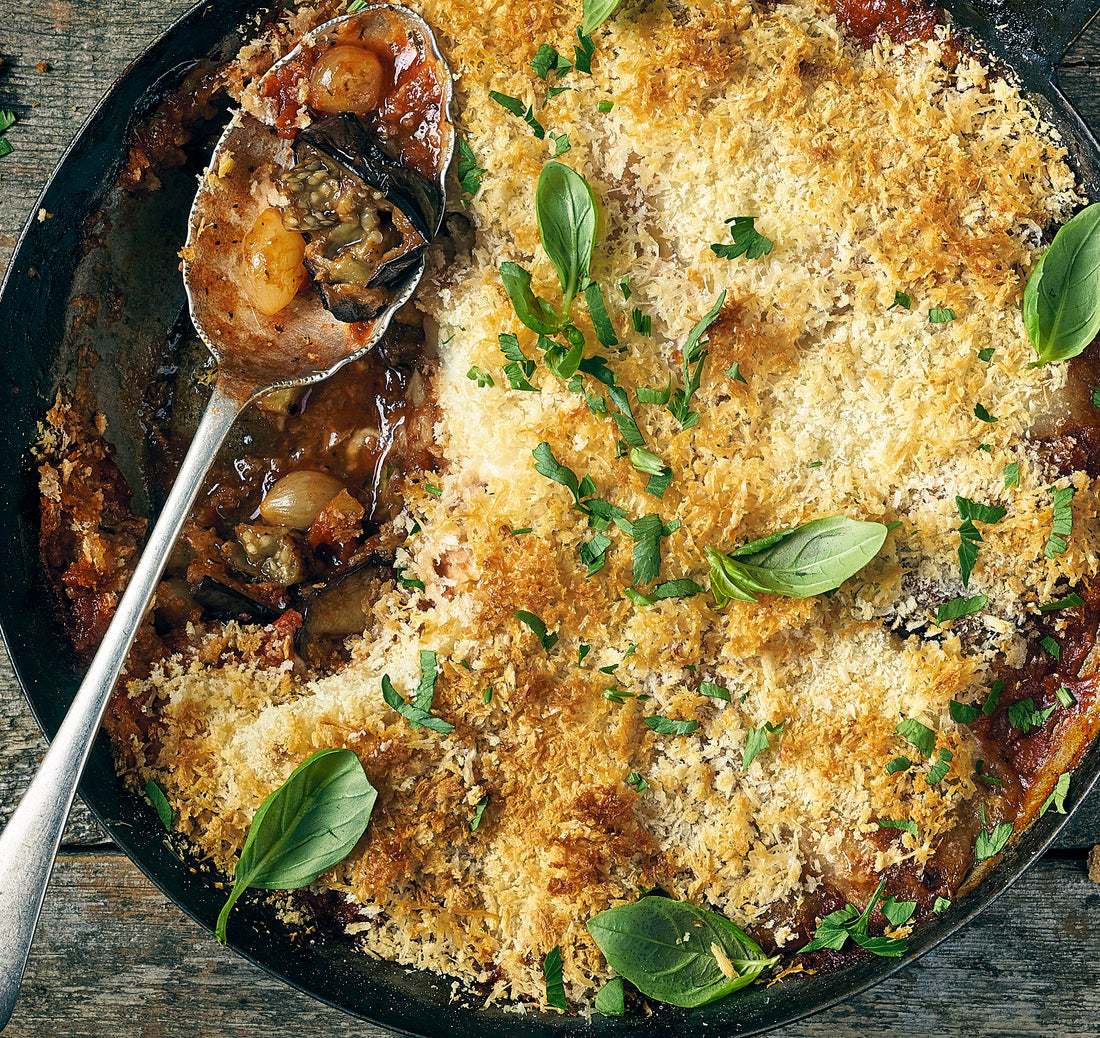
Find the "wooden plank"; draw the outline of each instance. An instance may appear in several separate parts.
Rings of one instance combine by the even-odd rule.
[[[383,1038],[388,1032],[348,1017],[286,987],[222,947],[169,902],[118,853],[84,852],[64,855],[58,863],[16,1011],[4,1038],[89,1038],[170,1035],[174,1038],[207,1038],[214,1028],[221,1038],[293,1038],[313,1034]],[[895,977],[844,1004],[775,1032],[778,1038],[863,1038],[867,1036],[968,1035],[1094,1037],[1100,1004],[1100,886],[1087,880],[1083,857],[1046,860],[967,929]]]

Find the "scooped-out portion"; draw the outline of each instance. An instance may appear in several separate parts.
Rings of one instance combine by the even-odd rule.
[[[870,955],[903,956],[912,928],[944,912],[1042,811],[1061,810],[1074,763],[1096,725],[1099,524],[1093,351],[1039,365],[1020,296],[1056,230],[1083,204],[1062,147],[1026,99],[921,7],[880,26],[849,5],[642,2],[587,23],[581,2],[427,0],[419,8],[455,78],[452,120],[459,139],[443,210],[436,194],[445,120],[406,118],[413,105],[443,94],[414,37],[379,45],[388,9],[326,36],[333,5],[296,8],[240,53],[223,78],[262,134],[211,172],[217,199],[242,175],[247,200],[213,214],[203,235],[225,235],[215,279],[253,279],[226,326],[291,327],[309,292],[354,336],[384,306],[390,276],[423,262],[426,275],[379,348],[321,388],[269,398],[213,474],[113,703],[108,726],[123,779],[166,798],[179,839],[230,877],[259,806],[317,751],[354,751],[378,797],[354,851],[303,889],[237,901],[276,896],[290,926],[340,932],[368,954],[457,978],[454,998],[644,1014],[656,1001],[695,1007],[786,969],[838,969]],[[82,647],[92,646],[139,535],[106,443],[112,433],[64,403],[51,413],[41,451],[44,559]],[[179,406],[209,374],[195,364],[150,395],[149,429],[172,454]],[[655,959],[645,936],[680,932]],[[101,495],[78,479],[83,458]]]

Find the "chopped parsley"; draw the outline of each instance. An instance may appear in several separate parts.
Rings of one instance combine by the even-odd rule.
[[[937,896],[934,902],[932,910],[934,915],[941,916],[947,909],[951,907],[952,902],[948,899],[944,898],[941,896]]]
[[[734,362],[731,366],[722,373],[734,380],[747,385],[747,381],[739,369],[739,362]]]
[[[775,243],[757,231],[754,226],[756,217],[739,216],[728,218],[725,222],[729,227],[733,244],[712,244],[710,248],[718,258],[733,259],[743,255],[750,260],[758,259],[770,254]]]
[[[886,764],[885,769],[888,774],[893,774],[909,770],[912,765],[911,760],[904,756],[900,756],[893,759]]]
[[[928,312],[928,319],[930,323],[945,323],[955,320],[957,315],[953,309],[945,307],[939,308],[931,308]]]
[[[943,780],[949,769],[953,755],[951,751],[945,748],[939,749],[936,762],[925,777],[925,782],[930,785],[936,784]]]
[[[984,803],[981,808],[981,816],[983,827],[977,834],[975,845],[975,860],[979,862],[984,861],[996,855],[1003,849],[1012,833],[1014,825],[1010,822],[1001,822],[989,829],[985,811]]]
[[[626,780],[627,784],[640,793],[650,788],[650,784],[640,773],[633,771],[627,775]]]
[[[614,106],[614,101],[603,100],[598,103],[597,108],[600,113],[607,113],[611,112]]]
[[[493,387],[495,383],[491,374],[483,369],[475,365],[471,367],[467,373],[467,378],[476,382],[479,388]]]
[[[1070,776],[1068,772],[1060,775],[1055,786],[1040,808],[1039,815],[1043,816],[1052,806],[1057,813],[1066,814],[1064,802],[1069,789]]]
[[[982,713],[986,716],[990,716],[996,709],[999,703],[1000,695],[1006,686],[1006,683],[1002,680],[995,680],[991,686],[985,701],[981,709]]]
[[[952,699],[949,706],[950,714],[951,718],[957,723],[962,724],[970,724],[980,716],[981,712],[980,708],[970,705],[962,703]]]
[[[531,61],[530,65],[540,79],[547,81],[552,73],[561,76],[566,74],[572,70],[573,65],[550,44],[544,43],[540,47]]]
[[[477,804],[469,826],[471,831],[476,831],[480,825],[486,808],[489,802],[490,794],[486,793],[482,797]]]
[[[780,734],[785,728],[785,720],[776,725],[766,722],[760,728],[750,727],[748,730],[742,765],[742,771],[746,771],[757,756],[771,747],[769,735]]]
[[[1076,607],[1084,605],[1084,600],[1078,593],[1073,592],[1065,597],[1056,601],[1038,606],[1039,610],[1043,612],[1059,610],[1066,608]]]
[[[981,403],[977,403],[974,408],[974,414],[980,421],[992,424],[1000,420],[996,417],[992,416],[988,410]]]
[[[716,319],[725,301],[727,293],[724,289],[717,298],[710,311],[700,319],[692,329],[682,348],[682,364],[683,388],[675,391],[668,405],[668,410],[680,424],[682,431],[699,424],[699,415],[690,409],[690,402],[700,383],[703,366],[708,354],[704,346],[703,335]]]
[[[823,948],[840,950],[849,939],[873,954],[888,957],[899,957],[907,951],[908,943],[905,939],[886,937],[870,937],[868,930],[870,916],[881,897],[886,881],[884,874],[867,906],[862,912],[849,902],[844,908],[829,914],[822,918],[810,943],[801,948],[796,954],[803,954]]]
[[[905,831],[919,838],[919,828],[917,824],[910,820],[883,819],[877,820],[877,824],[880,828],[895,829]]]
[[[1004,484],[1006,490],[1014,487],[1018,487],[1020,482],[1019,462],[1011,462],[1005,465],[1004,474]]]
[[[978,356],[980,360],[987,362],[991,360],[995,352],[994,347],[987,347],[978,351]]]
[[[488,171],[477,164],[476,159],[470,146],[466,140],[460,136],[456,141],[458,155],[456,163],[456,170],[463,191],[472,197],[477,194],[481,187],[483,177]]]
[[[504,373],[510,385],[513,390],[532,392],[538,392],[537,388],[532,385],[529,380],[535,369],[535,362],[526,357],[519,345],[517,335],[510,333],[500,333],[498,337],[499,346],[507,361],[503,368]]]
[[[979,612],[984,608],[988,601],[988,597],[984,595],[971,596],[973,597],[960,596],[943,603],[938,607],[936,615],[936,623],[941,626],[946,622]]]
[[[644,723],[657,734],[670,735],[686,735],[694,733],[698,727],[698,722],[693,720],[676,720],[658,715],[644,717]]]
[[[545,651],[549,653],[560,638],[557,632],[548,632],[546,625],[537,615],[525,610],[519,610],[511,614],[525,624],[537,637]]]
[[[1004,506],[992,506],[960,496],[956,496],[956,503],[961,521],[958,531],[960,538],[958,553],[963,587],[968,586],[969,579],[978,557],[978,546],[984,539],[974,523],[979,522],[990,524],[1000,521],[1008,512]],[[977,611],[979,606],[969,612]]]
[[[1007,716],[1010,724],[1025,734],[1033,728],[1041,728],[1057,708],[1053,705],[1043,710],[1036,709],[1034,699],[1030,697],[1010,705],[1007,712]]]
[[[897,308],[911,309],[912,304],[912,300],[911,296],[899,290],[895,292],[893,303],[887,308],[887,312],[891,311]]]
[[[1071,504],[1075,491],[1072,486],[1062,488],[1053,488],[1053,507],[1052,528],[1044,549],[1045,558],[1053,559],[1056,554],[1065,553],[1067,546],[1067,538],[1072,534],[1073,516]]]
[[[926,757],[932,756],[935,748],[935,731],[912,718],[904,718],[896,727],[896,733],[916,748]]]
[[[557,158],[571,150],[571,144],[567,133],[556,134],[552,131],[548,134],[555,147],[551,158]]]
[[[1061,649],[1060,644],[1052,637],[1048,636],[1043,638],[1040,642],[1041,647],[1050,655],[1057,660],[1060,660],[1061,654]]]
[[[1060,705],[1064,708],[1068,708],[1075,704],[1076,701],[1069,689],[1064,686],[1061,686],[1055,690],[1055,695],[1058,700]]]
[[[421,677],[412,702],[407,702],[395,689],[388,675],[384,675],[381,681],[383,697],[387,704],[408,720],[410,727],[414,730],[424,727],[439,734],[447,734],[454,730],[454,725],[430,714],[434,696],[434,689],[438,673],[436,652],[422,649],[419,654]]]
[[[525,106],[521,100],[494,90],[488,94],[491,99],[511,113],[524,120],[531,129],[535,137],[540,140],[545,138],[545,129],[536,118],[532,106]]]
[[[731,702],[731,696],[729,691],[723,686],[711,682],[703,681],[700,685],[699,690],[700,694],[727,702]]]

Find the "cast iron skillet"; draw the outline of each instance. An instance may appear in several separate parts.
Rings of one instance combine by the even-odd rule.
[[[164,189],[149,196],[123,196],[113,189],[129,123],[179,84],[198,59],[225,60],[241,42],[232,30],[261,5],[253,0],[210,0],[180,19],[130,67],[85,123],[38,202],[54,219],[28,221],[0,292],[0,396],[5,402],[0,439],[0,624],[15,669],[42,730],[52,738],[79,683],[82,668],[70,647],[39,566],[36,476],[28,449],[59,384],[71,384],[80,352],[91,348],[102,358],[92,382],[100,406],[109,410],[111,433],[139,508],[147,504],[140,479],[147,447],[136,417],[140,382],[129,373],[149,370],[148,343],[161,343],[186,311],[177,255],[203,154],[196,152],[192,166],[163,177]],[[552,1037],[576,1034],[627,1036],[716,1033],[749,1034],[779,1026],[852,996],[929,950],[977,914],[1042,854],[1066,818],[1050,813],[1035,824],[998,863],[979,888],[958,899],[945,917],[919,928],[901,961],[877,959],[833,975],[791,977],[775,988],[754,987],[696,1012],[663,1007],[649,1019],[582,1018],[547,1014],[518,1017],[495,1008],[475,1010],[450,1001],[451,984],[443,978],[371,960],[336,940],[320,945],[286,940],[271,911],[247,898],[237,907],[231,945],[244,956],[308,994],[375,1023],[410,1034],[459,1038]],[[1044,1],[1036,7],[1024,0],[964,2],[954,5],[953,17],[995,60],[1014,70],[1047,119],[1063,134],[1084,191],[1100,199],[1100,145],[1057,88],[1052,69],[1096,11],[1097,0]],[[80,787],[80,794],[114,839],[162,891],[211,931],[226,895],[174,853],[150,805],[119,785],[105,736],[100,735]],[[1084,798],[1100,773],[1100,744],[1097,738],[1076,769],[1066,805],[1072,809]],[[125,299],[121,314],[106,307],[73,321],[81,294],[105,301],[111,292]]]

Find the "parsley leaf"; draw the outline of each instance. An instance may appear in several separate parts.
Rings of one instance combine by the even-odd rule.
[[[710,249],[720,258],[733,259],[743,255],[750,260],[758,259],[769,254],[772,250],[774,242],[758,232],[754,227],[755,217],[740,216],[729,218],[725,222],[730,228],[733,244],[711,244]]]
[[[955,320],[957,315],[951,308],[931,308],[928,312],[928,319],[930,323],[943,323]]]
[[[1069,789],[1070,773],[1066,772],[1060,775],[1055,786],[1040,808],[1039,815],[1043,816],[1053,805],[1055,811],[1061,814],[1066,814],[1064,802]]]
[[[598,341],[604,346],[616,346],[618,342],[599,285],[595,282],[591,282],[584,288],[584,293]]]
[[[912,304],[912,300],[911,296],[900,291],[895,291],[894,302],[887,308],[887,312],[899,307],[906,309],[911,309]]]
[[[540,79],[547,81],[551,73],[555,73],[560,76],[564,75],[571,71],[574,66],[550,44],[544,43],[540,47],[531,61],[530,65]]]
[[[750,727],[748,730],[742,765],[742,771],[747,771],[752,762],[760,753],[770,749],[771,745],[769,735],[779,734],[785,729],[785,720],[774,726],[770,722],[766,722],[760,728]]]
[[[470,831],[476,831],[480,826],[484,812],[489,802],[490,797],[490,793],[485,793],[479,801],[475,808],[474,814],[471,819],[469,825]]]
[[[888,774],[894,774],[898,772],[907,771],[912,765],[910,759],[904,756],[899,756],[888,762],[885,769]]]
[[[887,878],[883,876],[866,908],[862,912],[855,906],[849,903],[845,907],[822,918],[815,932],[814,939],[795,954],[803,954],[823,948],[840,950],[849,939],[873,954],[886,957],[900,957],[907,950],[908,942],[903,939],[884,937],[871,937],[867,931],[871,913],[881,897]],[[909,903],[892,903],[899,908]]]
[[[1073,514],[1071,504],[1075,491],[1073,487],[1053,488],[1053,505],[1052,528],[1044,549],[1045,558],[1053,559],[1056,554],[1065,553],[1067,546],[1067,538],[1072,534],[1073,520]]]
[[[926,757],[930,757],[934,751],[935,745],[935,731],[912,718],[904,718],[896,727],[896,733],[916,748]]]
[[[647,780],[638,772],[630,772],[626,779],[627,784],[629,785],[639,793],[651,788]]]
[[[488,171],[477,164],[474,154],[467,141],[459,136],[456,141],[458,155],[456,163],[456,170],[463,191],[472,197],[477,194],[481,187],[481,179]]]
[[[887,819],[877,820],[877,825],[881,828],[885,828],[901,830],[910,833],[919,838],[919,828],[917,824],[910,820]]]
[[[941,626],[949,621],[979,612],[983,609],[988,602],[988,597],[983,594],[971,597],[959,596],[940,605],[937,610],[936,617],[936,623]]]
[[[934,785],[943,780],[947,773],[953,756],[952,752],[945,748],[941,748],[938,752],[936,763],[925,777],[925,782],[930,785]]]
[[[981,715],[981,710],[974,706],[962,703],[952,699],[949,706],[951,718],[957,723],[962,724],[967,724],[971,723]]]
[[[727,702],[731,702],[731,696],[728,690],[723,686],[710,682],[702,681],[699,690],[700,694]]]
[[[1010,724],[1025,734],[1033,728],[1042,727],[1056,709],[1055,704],[1043,710],[1036,709],[1034,699],[1030,697],[1012,704],[1008,709],[1007,714]]]
[[[696,731],[698,727],[698,722],[693,720],[676,720],[657,715],[644,717],[644,723],[657,734],[672,735],[688,735]]]
[[[528,626],[538,639],[547,653],[552,649],[559,639],[558,632],[548,632],[546,625],[537,615],[525,610],[520,610],[511,614]]]
[[[704,334],[717,318],[727,294],[724,289],[717,298],[710,311],[700,319],[692,329],[682,348],[682,360],[683,388],[676,390],[668,406],[669,411],[685,430],[698,424],[699,418],[698,414],[690,409],[690,402],[700,383],[703,366],[708,354],[701,341]]]
[[[996,417],[992,416],[988,410],[981,403],[977,403],[974,408],[974,415],[981,421],[992,424],[1000,420]]]
[[[660,539],[679,527],[669,528],[664,525],[659,515],[649,514],[635,521],[633,525],[632,536],[634,543],[632,580],[636,587],[651,583],[658,578],[660,567]]]
[[[1011,462],[1005,465],[1004,474],[1004,484],[1006,490],[1019,486],[1020,480],[1019,462]]]
[[[491,99],[511,113],[523,119],[532,130],[535,137],[540,140],[545,138],[545,129],[534,115],[534,110],[532,106],[525,106],[521,100],[494,90],[488,94]]]
[[[1056,601],[1038,606],[1039,610],[1043,612],[1058,610],[1068,608],[1081,606],[1085,604],[1083,598],[1075,592],[1073,592],[1065,597]]]
[[[990,829],[984,828],[987,824],[984,803],[981,810],[983,826],[977,834],[975,845],[975,858],[976,862],[984,861],[998,854],[1008,842],[1013,830],[1013,822],[1001,822]]]

